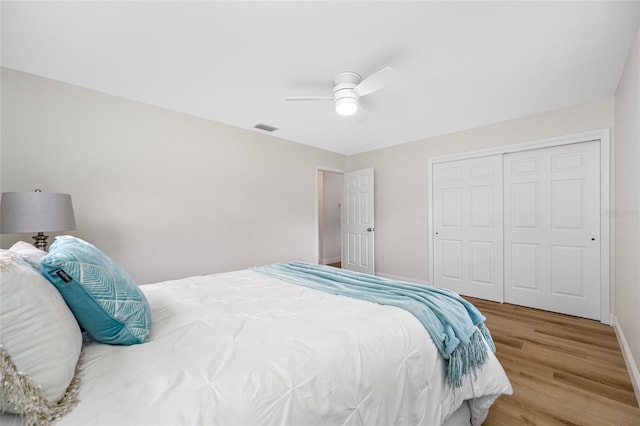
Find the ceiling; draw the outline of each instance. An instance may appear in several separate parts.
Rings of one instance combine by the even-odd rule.
[[[552,2],[294,1],[104,2],[2,1],[1,61],[3,66],[254,131],[258,122],[277,127],[274,136],[348,155],[453,132],[606,97],[614,94],[640,20],[640,2],[586,1]],[[365,122],[337,115],[331,102],[284,102],[286,96],[331,96],[333,75],[343,71],[354,71],[365,77],[389,65],[401,75],[393,85],[360,100],[369,117]]]

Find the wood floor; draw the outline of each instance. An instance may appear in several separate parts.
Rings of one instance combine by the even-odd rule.
[[[545,426],[563,425],[596,426],[640,426],[640,411],[616,336],[613,328],[596,321],[507,304],[503,304],[467,297],[485,316],[497,349],[496,354],[511,381],[514,391],[513,395],[500,397],[491,408],[484,426],[515,426],[522,425]],[[341,267],[339,262],[330,266]]]
[[[491,408],[485,426],[542,425],[546,426],[561,425],[616,425],[640,425],[640,411],[613,328],[594,321],[517,306],[467,298],[483,312],[497,347],[496,355],[501,362],[514,388],[514,395],[500,397]]]

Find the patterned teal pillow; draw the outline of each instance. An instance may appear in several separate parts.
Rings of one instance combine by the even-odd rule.
[[[41,272],[59,291],[82,327],[97,341],[110,344],[131,345],[146,342],[151,329],[151,314],[149,305],[144,295],[130,276],[119,266],[96,247],[78,238],[70,236],[58,236],[51,246],[48,254],[40,260]]]

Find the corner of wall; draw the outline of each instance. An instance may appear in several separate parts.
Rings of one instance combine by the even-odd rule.
[[[611,322],[620,346],[635,394],[637,403],[640,405],[640,372],[638,369],[637,365],[623,331],[614,313],[611,316]]]

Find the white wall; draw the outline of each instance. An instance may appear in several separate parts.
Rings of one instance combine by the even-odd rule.
[[[242,268],[265,263],[300,259],[314,262],[316,255],[317,215],[315,197],[318,166],[344,170],[345,156],[282,140],[272,136],[228,126],[19,72],[2,68],[1,191],[30,191],[38,187],[44,191],[70,193],[73,200],[78,230],[70,233],[93,243],[117,261],[140,283]],[[7,247],[18,239],[30,240],[30,235],[4,235],[1,247]]]
[[[615,221],[615,278],[616,288],[614,300],[614,310],[617,321],[617,330],[634,383],[637,397],[640,401],[640,375],[639,371],[640,355],[640,181],[640,31],[639,29],[616,92],[615,103],[616,146],[615,159],[615,174],[616,184],[613,217]]]
[[[421,282],[428,282],[427,199],[427,174],[428,160],[434,157],[491,147],[536,140],[602,128],[612,128],[614,124],[614,98],[610,97],[597,101],[455,133],[351,156],[347,160],[348,170],[375,167],[376,251],[376,270],[378,274]]]

